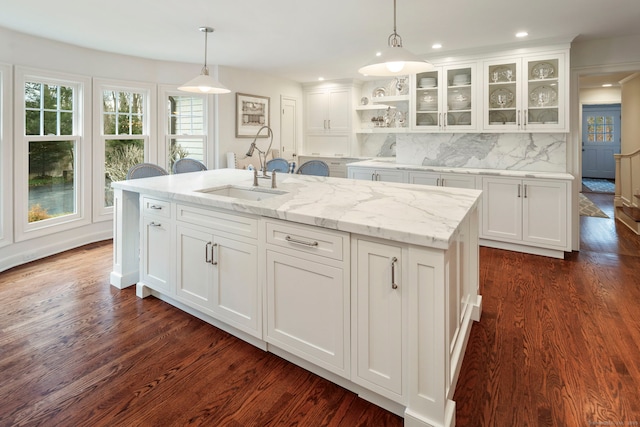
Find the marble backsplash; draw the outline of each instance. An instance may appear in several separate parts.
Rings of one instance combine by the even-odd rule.
[[[377,138],[373,141],[364,141],[364,155],[371,154],[386,157],[395,154],[397,163],[416,165],[458,167],[549,172],[566,172],[566,134],[523,133],[515,134],[491,134],[487,133],[465,134],[387,134],[383,139]],[[374,146],[377,146],[377,153],[373,154]]]

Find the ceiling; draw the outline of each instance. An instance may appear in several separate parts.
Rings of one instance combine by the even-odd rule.
[[[106,2],[67,0],[0,0],[0,26],[33,35],[95,49],[146,58],[202,64],[204,57],[204,35],[197,29],[202,26],[215,27],[215,32],[209,35],[208,63],[254,70],[302,82],[315,81],[321,76],[327,79],[358,77],[357,69],[372,58],[377,50],[384,48],[393,29],[393,0],[241,0],[237,1],[221,0],[111,0]],[[455,51],[523,43],[513,35],[522,29],[530,34],[526,43],[560,38],[578,41],[640,34],[640,0],[439,0],[397,0],[397,29],[407,49],[428,58]],[[436,52],[431,46],[438,41],[444,47]]]

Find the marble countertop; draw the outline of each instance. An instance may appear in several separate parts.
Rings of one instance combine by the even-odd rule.
[[[542,172],[532,171],[510,170],[487,169],[428,166],[402,164],[396,163],[396,159],[392,157],[381,157],[346,164],[349,167],[373,167],[381,169],[389,169],[413,171],[421,171],[430,172],[449,173],[470,174],[488,176],[498,176],[524,178],[545,178],[549,179],[574,180],[571,174],[556,172]]]
[[[253,181],[252,171],[230,169],[214,170],[115,182],[111,184],[115,188],[161,198],[175,202],[183,202],[284,220],[401,242],[442,249],[446,249],[461,223],[478,203],[482,191],[474,190],[324,177],[284,174],[277,174],[277,189],[287,193],[259,201],[252,201],[208,194],[197,191],[230,185],[251,188]],[[270,180],[260,179],[259,187],[269,190]]]

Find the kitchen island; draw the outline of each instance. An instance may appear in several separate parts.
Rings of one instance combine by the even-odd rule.
[[[452,398],[473,320],[480,320],[481,297],[478,293],[478,204],[481,191],[473,190],[283,174],[277,176],[277,189],[269,189],[271,181],[260,179],[256,188],[251,171],[224,169],[112,183],[115,192],[114,217],[114,262],[110,284],[122,288],[136,284],[138,297],[154,295],[260,348],[267,350],[357,393],[361,397],[404,417],[406,426],[450,426],[455,424],[455,405]]]

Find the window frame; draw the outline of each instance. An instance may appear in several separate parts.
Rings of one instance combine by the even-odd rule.
[[[11,141],[13,120],[12,119],[12,104],[13,92],[11,83],[13,78],[13,68],[10,64],[0,63],[0,247],[6,246],[13,243],[13,229],[12,231],[13,219],[12,215],[13,195],[13,149]]]
[[[113,206],[106,207],[104,201],[105,171],[105,145],[107,140],[118,139],[144,139],[144,161],[159,164],[156,132],[157,110],[156,104],[157,90],[157,84],[109,79],[93,78],[93,172],[93,222],[109,221],[113,219]],[[145,97],[144,102],[143,131],[141,135],[104,135],[103,112],[102,108],[103,94],[104,90],[113,90],[123,92],[131,92],[142,93]]]
[[[22,241],[77,228],[91,223],[91,205],[88,190],[91,186],[91,142],[90,138],[91,120],[91,81],[90,77],[26,67],[16,67],[14,79],[14,151],[15,155],[14,208],[14,241]],[[29,152],[29,141],[62,141],[72,139],[76,143],[74,174],[75,205],[76,213],[40,221],[28,223],[29,202],[28,198]],[[48,84],[70,86],[74,88],[74,114],[76,114],[72,135],[25,135],[25,84],[28,80]]]
[[[166,112],[166,104],[169,96],[182,96],[201,97],[204,101],[204,134],[183,136],[185,139],[203,140],[203,162],[209,169],[213,169],[214,161],[214,153],[212,129],[214,126],[214,121],[213,117],[215,104],[214,96],[209,94],[201,94],[189,93],[178,90],[178,85],[158,85],[158,134],[159,138],[158,151],[158,157],[161,163],[165,168],[169,167],[169,148],[170,140],[176,136],[182,136],[168,133],[169,126],[168,119]]]

